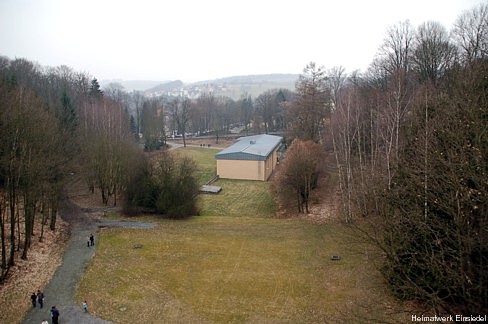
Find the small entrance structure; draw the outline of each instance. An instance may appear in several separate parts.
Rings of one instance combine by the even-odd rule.
[[[199,191],[201,192],[199,193],[210,194],[218,194],[222,189],[222,187],[213,185],[211,184],[218,180],[219,176],[217,175],[216,175],[204,185],[201,186]]]
[[[202,185],[200,189],[200,192],[203,193],[215,194],[219,193],[222,189],[222,187],[218,186],[206,185]]]

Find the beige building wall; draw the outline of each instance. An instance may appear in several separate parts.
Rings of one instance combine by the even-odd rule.
[[[227,160],[217,159],[217,173],[220,178],[234,179],[255,180],[264,180],[263,167],[264,161],[235,160]]]
[[[217,173],[220,178],[252,180],[257,180],[266,181],[271,175],[276,166],[278,154],[276,150],[275,150],[266,161],[242,160],[231,160],[217,159]]]

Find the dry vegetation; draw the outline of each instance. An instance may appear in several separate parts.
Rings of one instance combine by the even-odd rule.
[[[147,323],[173,322],[183,317],[183,322],[295,322],[320,323],[329,321],[340,322],[403,322],[407,317],[388,293],[377,268],[380,259],[375,249],[356,236],[354,230],[340,223],[319,225],[296,219],[277,220],[272,218],[206,216],[184,221],[152,220],[160,225],[152,230],[107,229],[100,236],[97,253],[79,288],[78,299],[87,298],[92,302],[92,310],[100,317],[122,323],[130,323],[140,320]],[[330,255],[341,254],[341,261],[330,261]],[[133,249],[134,244],[142,244],[142,249]]]
[[[9,276],[5,282],[0,285],[0,323],[18,323],[32,306],[30,300],[30,295],[39,289],[43,291],[46,286],[49,282],[62,261],[63,254],[70,236],[70,231],[69,224],[58,216],[55,231],[50,231],[48,226],[44,226],[43,238],[41,242],[39,239],[41,231],[41,226],[39,222],[35,223],[33,237],[27,260],[22,260],[19,253],[16,254],[16,265],[10,269]],[[97,208],[102,206],[99,191],[94,194],[89,192],[85,181],[75,176],[68,185],[68,197],[80,206],[84,208]],[[45,296],[46,300],[49,301],[49,296]],[[10,229],[6,227],[6,233]]]
[[[34,232],[35,234],[32,241],[32,247],[28,255],[28,260],[23,260],[18,257],[16,259],[16,264],[10,271],[10,275],[6,281],[0,285],[0,323],[16,323],[20,321],[23,316],[32,306],[30,302],[30,295],[39,289],[43,290],[50,280],[57,268],[61,263],[63,254],[69,235],[68,225],[60,219],[58,219],[56,231],[53,232],[46,228],[45,229],[42,242],[39,242],[40,228],[40,224],[36,224]],[[50,297],[46,295],[46,300]]]
[[[162,319],[181,322],[306,322],[315,323],[327,321],[370,322],[402,322],[406,317],[401,308],[389,294],[381,276],[377,270],[381,259],[371,245],[358,237],[353,229],[337,219],[332,197],[324,202],[319,199],[328,188],[327,181],[320,186],[323,191],[312,199],[311,213],[303,219],[282,214],[283,219],[273,218],[275,207],[271,197],[262,194],[269,191],[269,184],[262,182],[218,180],[224,187],[222,194],[202,196],[202,216],[183,221],[152,220],[160,225],[151,230],[107,229],[100,233],[97,253],[80,286],[78,296],[89,299],[94,314],[121,324],[142,320],[148,323],[156,323]],[[33,290],[44,287],[61,261],[62,247],[66,241],[67,231],[61,230],[45,238],[42,249],[34,249],[26,263],[18,262],[19,268],[0,292],[0,313],[18,318],[1,317],[0,322],[18,322],[19,316],[30,308],[29,295]],[[84,183],[79,181],[73,183],[69,194],[81,207],[90,208],[100,207],[100,196],[89,194]],[[195,156],[216,153],[212,150],[189,148],[184,150]],[[260,197],[263,203],[246,207],[238,202]],[[329,260],[332,254],[340,254],[342,259],[337,262]],[[22,312],[13,314],[12,309],[19,309],[19,300],[23,306]],[[143,249],[132,249],[135,243],[143,244]]]
[[[78,293],[79,301],[83,296],[92,300],[92,308],[97,315],[121,323],[128,323],[141,320],[148,323],[167,322],[290,322],[404,322],[408,316],[387,290],[378,268],[382,260],[377,250],[349,226],[337,219],[332,198],[324,202],[317,196],[313,197],[314,207],[306,220],[284,215],[287,219],[275,219],[274,215],[275,207],[272,197],[263,193],[269,192],[269,184],[256,181],[221,180],[216,182],[224,188],[220,195],[201,195],[202,216],[178,222],[154,219],[160,226],[150,230],[108,229],[101,233],[96,257],[87,271]],[[215,153],[197,148],[179,149],[195,156]],[[330,261],[330,255],[341,254],[341,261]],[[133,249],[134,244],[142,244],[142,249]],[[321,196],[329,186],[321,186]],[[254,201],[245,205],[243,201]]]

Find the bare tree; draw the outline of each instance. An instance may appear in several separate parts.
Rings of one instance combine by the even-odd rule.
[[[337,67],[334,67],[327,72],[328,75],[327,82],[331,92],[331,97],[333,108],[337,107],[340,103],[339,104],[339,100],[341,96],[341,92],[345,85],[347,79],[347,75],[345,72],[345,68],[341,66]]]
[[[388,28],[387,34],[380,49],[379,54],[383,62],[382,66],[390,75],[398,73],[398,71],[404,71],[405,73],[409,71],[411,67],[411,59],[413,48],[413,43],[415,35],[415,32],[412,26],[408,20],[406,20]]]
[[[368,207],[367,193],[372,189],[371,183],[372,175],[377,172],[375,163],[378,158],[377,135],[378,130],[374,107],[368,99],[367,92],[364,84],[348,82],[340,93],[338,104],[331,114],[330,125],[332,144],[338,172],[339,189],[341,193],[342,210],[345,222],[349,223],[353,221],[356,214],[364,215]]]
[[[418,27],[415,40],[415,46],[413,54],[413,62],[416,73],[421,81],[430,81],[436,84],[439,80],[455,62],[456,58],[456,48],[452,43],[446,30],[441,24],[437,22],[430,21],[425,23],[424,23]]]
[[[0,282],[3,282],[3,278],[6,276],[8,267],[7,266],[7,246],[6,242],[7,242],[6,232],[7,216],[7,201],[8,197],[6,192],[2,191],[0,193],[0,247],[1,251],[0,272]]]
[[[292,134],[296,137],[317,142],[321,141],[321,132],[325,124],[325,119],[330,114],[331,104],[330,90],[327,86],[325,71],[312,62],[307,65],[296,84],[296,95],[295,100],[291,105],[287,114],[288,126]]]
[[[337,167],[339,179],[339,186],[341,194],[344,214],[346,222],[351,222],[353,213],[352,200],[354,192],[353,177],[353,168],[355,165],[353,159],[354,150],[353,141],[358,135],[358,131],[355,126],[353,118],[353,109],[358,108],[353,106],[352,100],[353,89],[349,89],[340,100],[341,104],[335,107],[331,120],[331,131],[334,151]]]
[[[275,110],[275,96],[272,90],[268,90],[257,97],[255,101],[255,108],[256,120],[257,124],[264,124],[264,133],[268,134],[272,125],[273,121],[273,115]]]
[[[196,105],[192,123],[197,131],[201,134],[205,134],[211,131],[213,121],[212,120],[217,104],[216,99],[212,94],[205,93],[198,97],[196,101]]]
[[[252,120],[254,113],[253,105],[253,101],[251,96],[247,94],[245,94],[240,100],[240,120],[244,127],[247,136],[249,131],[249,126]]]
[[[145,149],[150,151],[157,149],[166,144],[166,137],[167,135],[166,130],[167,124],[166,120],[167,112],[161,99],[152,98],[145,101],[142,105],[139,128],[141,133],[142,133],[145,145]]]
[[[16,248],[15,231],[18,196],[20,195],[20,184],[22,173],[21,146],[24,128],[22,124],[22,120],[19,107],[19,100],[22,96],[19,89],[11,88],[9,90],[8,85],[1,83],[2,88],[0,92],[2,99],[0,102],[0,118],[1,146],[5,153],[1,155],[1,162],[2,178],[5,183],[4,187],[6,199],[3,201],[9,212],[9,219],[10,231],[9,235],[10,245],[10,250],[8,260],[6,264],[2,264],[2,279],[7,273],[9,268],[15,265],[15,252]],[[2,222],[6,218],[2,216]],[[4,252],[6,247],[2,246]],[[14,108],[9,110],[9,106]],[[1,235],[5,234],[2,230]]]
[[[272,89],[264,92],[257,97],[254,103],[254,119],[255,127],[259,129],[262,124],[264,127],[264,132],[267,133],[274,131],[283,130],[285,127],[285,103],[292,100],[292,94],[289,90],[283,89]]]
[[[286,129],[286,114],[287,108],[290,103],[294,101],[294,92],[287,89],[277,89],[275,95],[275,105],[276,109],[273,115],[273,123],[275,131],[282,131]]]
[[[466,63],[470,64],[480,59],[486,58],[488,54],[488,4],[484,3],[485,4],[480,4],[476,7],[463,13],[456,21],[452,32],[457,44],[461,51],[462,58]]]
[[[110,98],[116,102],[119,103],[125,103],[126,100],[127,102],[127,93],[124,88],[123,85],[117,82],[112,82],[105,86],[103,90],[104,95]]]
[[[321,171],[321,167],[323,164],[323,150],[322,146],[312,141],[303,141],[296,138],[290,146],[283,162],[280,167],[279,174],[276,181],[278,182],[277,188],[280,190],[280,197],[282,202],[295,201],[297,209],[299,213],[309,213],[309,199],[313,189],[317,186],[317,180]]]
[[[186,147],[186,135],[189,124],[191,118],[193,106],[189,98],[178,98],[169,103],[169,107],[170,113],[174,124],[175,124],[174,131],[182,135],[184,147]]]
[[[129,124],[129,117],[121,105],[108,98],[99,98],[92,102],[92,108],[86,111],[87,115],[82,117],[90,121],[89,126],[85,131],[83,135],[83,152],[85,171],[89,175],[87,178],[90,186],[99,188],[102,198],[103,203],[107,204],[110,197],[114,196],[114,206],[117,202],[117,193],[125,188],[127,181],[127,176],[131,161],[131,155],[135,154],[131,148],[134,143],[133,137],[131,134]]]
[[[19,210],[23,210],[23,240],[23,247],[22,258],[26,260],[28,251],[31,245],[31,239],[33,232],[37,205],[44,193],[61,181],[63,175],[59,175],[62,165],[60,159],[63,148],[59,140],[58,124],[53,113],[47,109],[45,102],[32,91],[21,86],[7,86],[1,90],[3,98],[0,108],[0,123],[2,132],[0,144],[0,150],[6,154],[0,154],[0,167],[1,177],[5,182],[5,201],[9,205],[10,219],[10,253],[9,260],[3,270],[8,271],[8,267],[13,266],[16,247],[21,239]],[[57,174],[58,178],[52,178],[51,174]],[[42,129],[37,125],[46,125]],[[2,229],[1,235],[6,234]],[[17,235],[15,231],[17,221]],[[1,222],[5,220],[4,214]],[[14,241],[17,236],[18,242]]]
[[[137,134],[136,134],[138,137],[141,132],[142,116],[142,112],[144,100],[144,97],[142,93],[138,91],[134,91],[132,94],[132,98],[134,105],[135,119],[137,130],[136,128]]]
[[[227,124],[228,116],[228,98],[223,97],[219,97],[212,101],[207,102],[209,111],[210,121],[210,126],[211,130],[215,135],[215,142],[218,143],[221,137],[225,132],[225,128]]]

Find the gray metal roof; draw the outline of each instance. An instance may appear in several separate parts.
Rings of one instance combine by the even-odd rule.
[[[215,159],[238,160],[266,160],[271,153],[281,144],[282,137],[273,135],[261,134],[262,135],[247,136],[239,138],[234,144],[224,149],[215,155]]]

